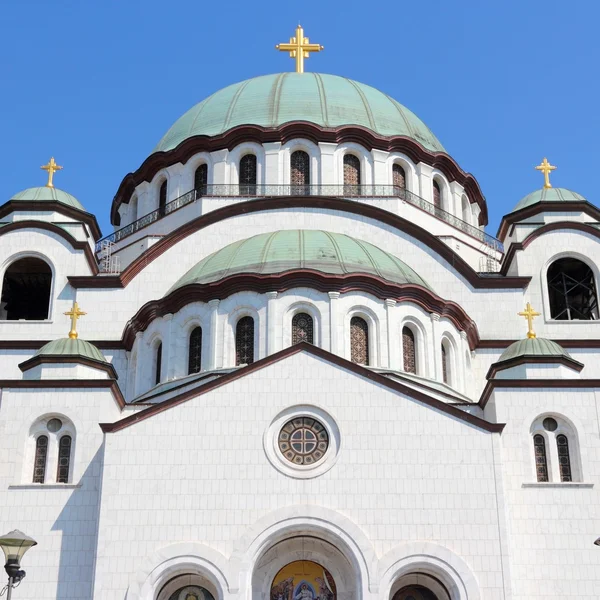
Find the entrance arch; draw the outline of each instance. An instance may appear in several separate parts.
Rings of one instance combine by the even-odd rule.
[[[280,569],[275,576],[271,585],[270,600],[337,600],[337,587],[334,579],[330,572],[320,564],[313,561],[302,560],[289,563]]]
[[[391,600],[451,600],[451,596],[445,586],[436,578],[425,573],[412,573],[401,577],[401,578],[395,582],[390,595]]]

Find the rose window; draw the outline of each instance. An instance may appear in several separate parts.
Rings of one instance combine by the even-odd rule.
[[[284,457],[295,465],[311,465],[319,461],[325,454],[329,446],[329,436],[324,426],[318,421],[309,417],[299,417],[293,419],[285,424],[279,433],[278,442],[279,448]]]

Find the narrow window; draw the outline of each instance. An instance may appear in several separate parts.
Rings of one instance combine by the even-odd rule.
[[[404,371],[407,372],[416,374],[416,352],[415,337],[413,331],[408,327],[404,327],[402,330],[403,358]]]
[[[167,180],[164,180],[160,186],[159,195],[159,216],[161,217],[165,216],[166,212],[167,196]]]
[[[440,187],[437,181],[433,180],[433,203],[436,208],[441,208],[441,192]]]
[[[254,363],[254,319],[247,315],[239,320],[236,327],[236,366],[244,364],[248,365]]]
[[[350,325],[351,355],[351,361],[358,364],[369,365],[369,351],[368,328],[367,322],[362,317],[352,317]]]
[[[52,273],[48,264],[39,258],[28,257],[16,261],[8,267],[4,275],[2,285],[2,292],[0,302],[0,320],[46,320],[49,315],[50,296],[52,280]]]
[[[68,483],[70,466],[72,438],[68,435],[65,435],[60,438],[59,445],[58,467],[57,472],[57,483]]]
[[[545,440],[543,436],[539,434],[534,436],[534,447],[537,482],[548,482],[548,471]]]
[[[204,164],[199,165],[195,172],[194,179],[194,188],[196,192],[197,197],[201,196],[206,195],[208,179],[208,166],[205,162]]]
[[[343,156],[344,179],[344,194],[348,196],[353,196],[360,195],[361,174],[360,163],[360,159],[352,154],[347,154]]]
[[[549,267],[547,276],[551,318],[558,320],[598,320],[598,313],[597,293],[595,285],[594,274],[588,265],[579,260],[570,257],[557,260]]]
[[[48,436],[42,435],[37,438],[36,442],[33,477],[33,483],[44,483],[45,479],[46,465],[48,449]]]
[[[394,163],[392,169],[393,179],[394,193],[402,197],[404,192],[406,188],[406,178],[405,171],[401,165],[397,163]]]
[[[255,155],[251,154],[247,154],[241,158],[239,165],[239,173],[240,195],[256,195],[257,171],[257,160]]]
[[[291,195],[307,195],[309,192],[310,178],[310,158],[307,152],[301,151],[296,151],[292,153],[290,160],[290,173]]]
[[[568,441],[567,436],[561,434],[556,437],[557,442],[559,467],[560,477],[562,482],[572,482],[572,477],[571,466]]]
[[[292,320],[292,344],[296,344],[302,342],[307,342],[313,345],[313,320],[311,316],[306,313],[297,313]]]
[[[192,330],[189,339],[189,343],[188,374],[199,373],[201,369],[202,335],[202,331],[201,327],[197,327]]]
[[[155,385],[159,384],[161,380],[162,360],[162,343],[159,343],[156,349],[155,360]]]
[[[449,383],[449,374],[450,370],[449,365],[449,353],[448,353],[444,343],[442,343],[441,348],[442,368],[443,382],[447,384]]]

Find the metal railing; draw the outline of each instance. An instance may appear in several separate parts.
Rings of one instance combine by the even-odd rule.
[[[406,189],[397,186],[389,185],[300,185],[243,184],[239,185],[215,184],[192,190],[128,225],[99,240],[96,245],[96,253],[101,250],[103,241],[115,243],[156,222],[175,211],[203,197],[214,198],[245,198],[249,200],[268,197],[305,196],[337,197],[353,199],[370,198],[397,198],[417,207],[483,243],[491,249],[503,252],[503,245],[499,240]]]

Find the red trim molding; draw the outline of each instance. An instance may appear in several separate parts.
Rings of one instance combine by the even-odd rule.
[[[274,142],[285,143],[290,140],[299,138],[308,139],[314,143],[325,142],[338,144],[348,142],[360,144],[368,151],[375,149],[391,152],[398,151],[406,155],[415,163],[424,162],[443,172],[450,181],[456,181],[463,186],[472,202],[477,203],[480,208],[479,225],[488,224],[487,204],[478,183],[474,176],[462,170],[448,154],[428,151],[416,141],[406,136],[383,137],[364,127],[352,125],[341,126],[336,128],[324,128],[310,122],[292,121],[275,128],[267,128],[255,125],[244,125],[233,128],[222,134],[213,137],[203,136],[194,136],[183,141],[175,148],[166,152],[157,152],[148,157],[136,171],[127,175],[122,181],[114,198],[111,209],[111,223],[116,226],[120,224],[118,210],[121,203],[128,203],[136,187],[144,181],[150,182],[160,170],[176,163],[184,164],[194,155],[200,152],[212,152],[223,149],[232,149],[243,142],[254,142],[260,144]]]
[[[501,433],[506,424],[491,423],[461,410],[440,400],[431,397],[402,383],[390,379],[365,367],[354,363],[307,343],[302,342],[271,355],[252,364],[225,375],[212,381],[197,389],[189,390],[159,404],[152,405],[147,408],[113,423],[103,423],[99,425],[104,433],[115,433],[128,427],[196,397],[201,396],[213,390],[226,385],[231,382],[262,369],[300,352],[306,352],[357,375],[368,379],[376,384],[398,393],[406,395],[432,408],[490,433]]]

